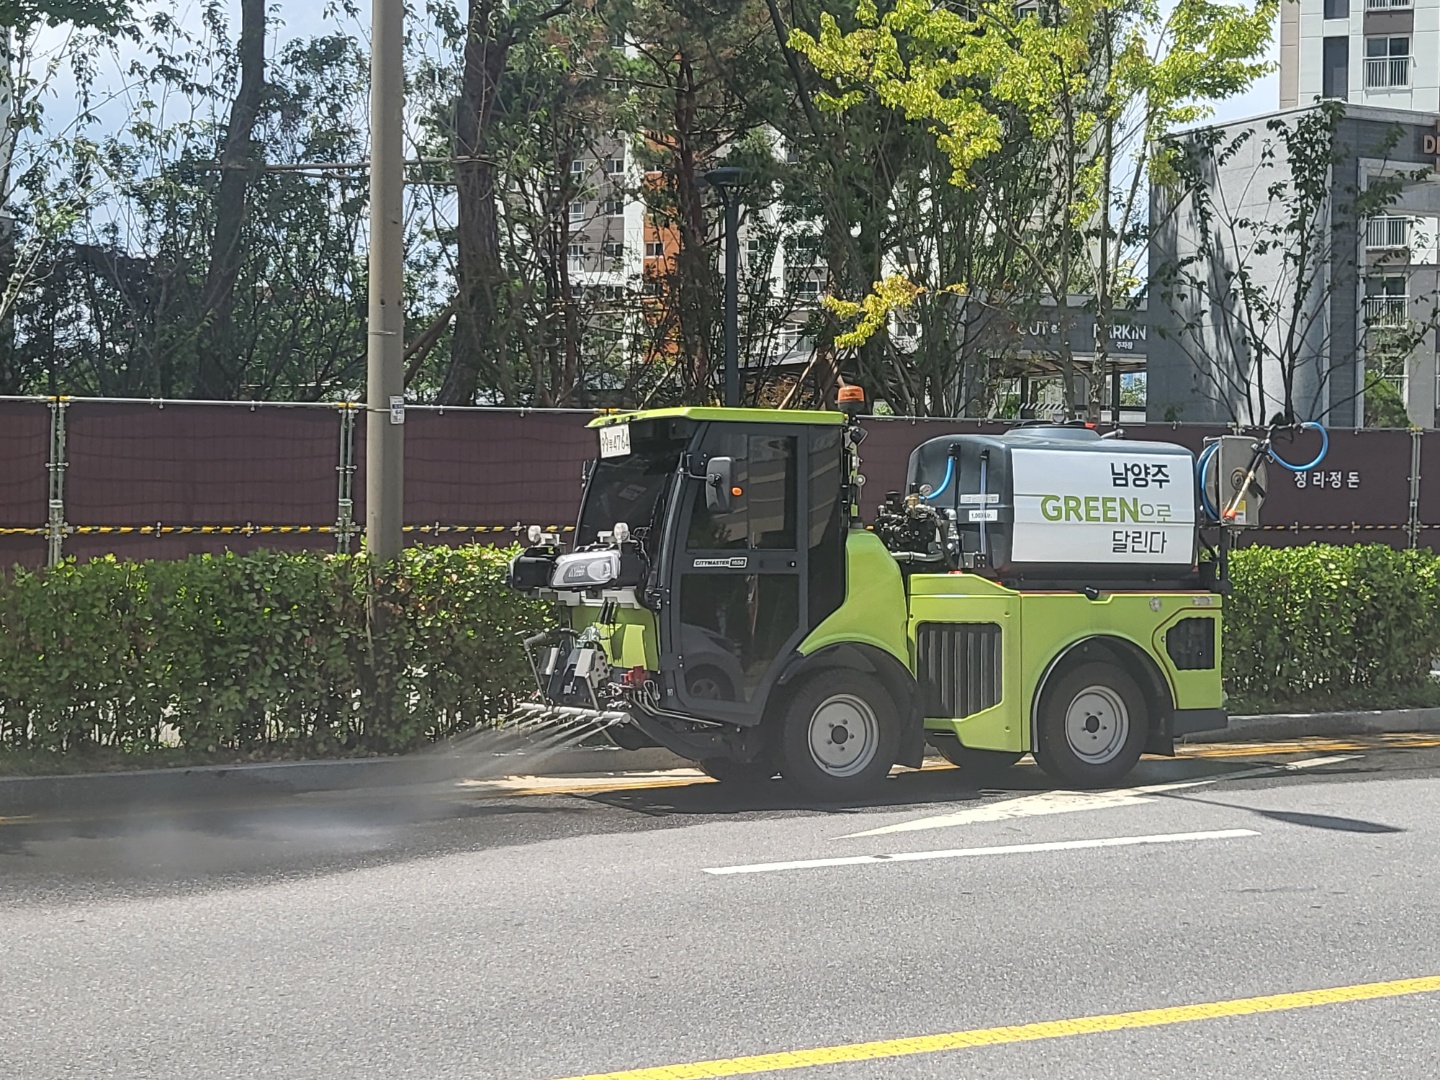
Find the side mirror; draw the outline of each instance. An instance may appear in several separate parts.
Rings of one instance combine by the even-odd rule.
[[[710,458],[706,466],[706,505],[710,511],[720,513],[730,512],[731,507],[731,494],[733,483],[733,458],[717,456]]]

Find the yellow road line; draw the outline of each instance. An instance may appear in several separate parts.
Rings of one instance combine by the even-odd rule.
[[[716,782],[705,774],[680,778],[640,780],[632,781],[617,780],[600,783],[592,781],[588,784],[557,784],[553,786],[506,787],[492,794],[507,797],[521,797],[547,795],[596,794],[669,788]],[[487,795],[492,793],[476,792]]]
[[[1330,738],[1310,738],[1266,743],[1202,744],[1183,745],[1176,748],[1178,756],[1188,758],[1221,758],[1317,752],[1349,752],[1365,750],[1406,749],[1431,748],[1440,746],[1440,736],[1417,734],[1391,734],[1346,739]]]
[[[1120,1013],[851,1044],[575,1076],[565,1080],[701,1080],[941,1052],[1275,1012],[1440,991],[1440,976],[1423,977]]]

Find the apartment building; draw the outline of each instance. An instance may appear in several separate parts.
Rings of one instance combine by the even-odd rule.
[[[1150,271],[1190,258],[1197,272],[1194,291],[1162,295],[1164,288],[1152,287],[1149,374],[1147,410],[1151,420],[1224,421],[1247,416],[1246,395],[1266,418],[1282,405],[1284,379],[1292,378],[1294,400],[1306,419],[1321,418],[1335,426],[1359,426],[1364,422],[1366,387],[1382,377],[1397,387],[1412,425],[1436,427],[1440,388],[1435,331],[1426,331],[1416,347],[1401,355],[1392,350],[1397,330],[1435,326],[1440,268],[1440,181],[1429,178],[1407,183],[1383,215],[1362,220],[1347,211],[1350,200],[1380,177],[1436,169],[1440,117],[1430,113],[1348,103],[1334,139],[1337,161],[1331,170],[1331,195],[1322,208],[1327,241],[1317,245],[1328,263],[1299,271],[1276,245],[1256,244],[1256,222],[1285,221],[1286,208],[1268,189],[1288,166],[1282,145],[1268,127],[1273,121],[1293,127],[1305,107],[1218,126],[1223,146],[1249,133],[1237,152],[1205,163],[1205,182],[1212,205],[1224,207],[1226,216],[1204,243],[1194,207],[1161,186],[1151,190],[1151,219],[1160,224],[1150,242]],[[1207,277],[1219,289],[1243,262],[1260,288],[1310,275],[1317,284],[1305,292],[1299,312],[1287,308],[1296,291],[1276,285],[1279,316],[1268,329],[1277,353],[1292,330],[1299,340],[1290,374],[1249,357],[1236,317],[1201,286]],[[1188,136],[1202,144],[1205,131]],[[1432,48],[1430,63],[1440,62]]]
[[[1359,105],[1434,113],[1440,112],[1440,0],[1287,0],[1281,5],[1279,63],[1280,109],[1303,106],[1319,98],[1340,99]]]
[[[625,141],[613,141],[570,163],[575,197],[567,206],[569,247],[566,269],[572,295],[581,303],[591,327],[590,350],[609,350],[618,358],[676,351],[678,342],[657,335],[666,294],[666,277],[673,269],[680,244],[679,229],[648,214],[643,194],[647,185],[660,182],[659,173],[646,173]],[[804,328],[829,286],[827,269],[818,249],[818,228],[787,221],[784,207],[770,206],[742,221],[739,236],[742,280],[747,291],[766,295],[776,315],[766,340],[742,341],[742,364],[803,368],[815,354]],[[711,212],[717,238],[722,225],[718,203]],[[775,154],[783,159],[787,153],[776,139]]]

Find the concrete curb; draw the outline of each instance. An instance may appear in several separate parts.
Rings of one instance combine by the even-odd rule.
[[[34,777],[0,777],[0,816],[25,815],[86,808],[253,797],[258,794],[300,794],[365,789],[391,789],[448,783],[463,779],[493,779],[514,775],[560,776],[633,771],[659,771],[691,764],[658,747],[627,752],[614,746],[537,752],[439,752],[390,757],[226,765]]]
[[[1386,710],[1301,714],[1275,714],[1230,717],[1228,728],[1222,731],[1204,732],[1185,737],[1184,743],[1208,743],[1398,733],[1440,733],[1440,708]]]
[[[228,765],[37,777],[0,777],[0,817],[151,803],[238,799],[264,794],[278,795],[368,789],[391,789],[449,783],[462,779],[494,779],[515,775],[565,776],[627,772],[650,772],[686,767],[692,763],[658,747],[627,752],[614,746],[539,752],[433,752],[397,757]],[[1231,717],[1228,729],[1185,737],[1184,743],[1211,743],[1415,732],[1440,732],[1440,708]]]

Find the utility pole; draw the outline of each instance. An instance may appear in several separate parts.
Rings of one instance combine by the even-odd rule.
[[[403,284],[403,91],[403,0],[372,0],[372,43],[370,109],[371,143],[370,155],[369,284],[367,371],[366,478],[366,550],[380,563],[399,556],[403,540],[404,317],[402,308]]]
[[[739,202],[732,188],[742,183],[747,171],[737,167],[721,167],[707,171],[704,176],[705,181],[716,190],[724,210],[725,252],[724,327],[725,339],[724,401],[725,407],[738,407],[740,403],[740,391],[738,365],[738,234]]]

